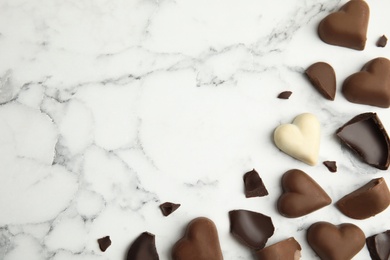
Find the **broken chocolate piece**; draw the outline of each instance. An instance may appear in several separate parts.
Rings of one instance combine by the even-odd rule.
[[[330,14],[321,21],[318,27],[318,32],[319,36],[325,43],[359,50],[363,50],[365,47],[367,30],[369,19],[369,13],[370,13],[368,4],[362,0],[351,0],[341,7],[339,11]]]
[[[384,35],[382,35],[378,40],[376,45],[378,46],[376,47],[385,47],[387,43],[387,37]]]
[[[284,240],[260,250],[255,253],[256,257],[256,259],[261,260],[273,260],[277,259],[286,260],[300,260],[301,258],[301,247],[299,243],[292,237],[289,238],[285,240]]]
[[[256,171],[254,168],[252,171],[245,173],[244,178],[243,176],[245,188],[245,194],[246,198],[256,197],[260,197],[268,195],[268,192],[262,180],[259,175]]]
[[[335,72],[332,66],[324,62],[318,62],[311,65],[305,72],[313,86],[328,100],[334,100],[336,91],[336,79]]]
[[[272,236],[274,232],[274,227],[271,218],[267,216],[260,213],[255,212],[246,210],[234,210],[229,212],[230,224],[230,232],[241,242],[248,247],[255,250],[263,249],[268,239],[268,238]]]
[[[191,221],[188,225],[185,232],[184,236],[180,240],[176,242],[172,250],[172,260],[223,260],[222,252],[220,246],[217,229],[213,221],[207,218],[203,217],[199,217]]]
[[[156,249],[155,242],[155,236],[152,234],[148,232],[144,232],[139,236],[137,237],[130,247],[127,254],[127,260],[159,260],[159,256]]]
[[[166,216],[170,215],[172,213],[178,209],[181,205],[182,204],[177,204],[169,202],[166,202],[164,203],[159,206],[161,210],[163,215]]]
[[[337,172],[337,166],[335,161],[324,161],[323,163],[327,168],[330,172]]]
[[[278,96],[279,99],[289,99],[289,98],[292,94],[292,92],[290,91],[283,91],[285,92],[281,92]]]
[[[387,230],[387,231],[371,236],[366,239],[366,244],[370,254],[372,260],[386,260],[390,259],[390,230]]]
[[[282,178],[282,183],[283,193],[280,197],[277,204],[278,211],[284,216],[292,218],[299,217],[306,215],[330,204],[331,203],[331,199],[323,189],[308,175],[300,170],[294,169],[286,172]]]
[[[382,170],[388,169],[390,162],[390,153],[389,151],[390,143],[388,135],[376,113],[362,113],[364,114],[357,115],[337,130],[336,134],[341,140],[345,144],[357,154],[363,161],[372,166]]]
[[[105,252],[107,248],[111,245],[111,241],[109,236],[107,236],[105,237],[100,238],[96,241],[98,241],[99,247],[102,252]]]
[[[390,192],[386,183],[383,178],[378,178],[372,180],[365,185],[340,199],[336,204],[336,205],[341,212],[347,216],[356,219],[365,219],[375,215],[385,210],[389,206],[390,202]]]

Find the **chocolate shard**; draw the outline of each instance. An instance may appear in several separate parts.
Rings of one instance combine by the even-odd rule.
[[[365,219],[374,216],[379,213],[385,210],[389,206],[390,202],[390,192],[386,183],[383,178],[378,178],[372,180],[360,188],[345,196],[338,201],[336,205],[341,212],[347,216],[351,218],[358,219]]]
[[[324,161],[323,163],[327,168],[330,172],[337,172],[337,166],[335,161]]]
[[[342,142],[359,156],[361,160],[370,165],[379,169],[384,170],[388,169],[390,162],[390,153],[389,151],[390,143],[388,135],[376,113],[364,113],[354,117],[336,131],[336,135],[340,138]]]
[[[328,100],[334,100],[336,92],[336,79],[335,72],[332,66],[324,62],[318,62],[313,64],[306,69],[305,73],[314,87]]]
[[[127,260],[159,260],[159,256],[156,249],[155,242],[155,236],[152,234],[148,232],[142,232],[144,233],[140,234],[132,244],[129,249],[127,255]]]
[[[259,175],[255,169],[244,174],[243,180],[244,178],[245,194],[246,198],[256,197],[260,197],[265,196],[269,194],[262,180]]]
[[[280,93],[277,97],[280,99],[289,99],[289,98],[292,94],[292,92],[290,91],[284,91]]]
[[[230,224],[230,232],[242,243],[248,247],[255,250],[263,249],[268,239],[268,238],[272,236],[274,232],[274,228],[271,217],[256,212],[245,210],[234,210],[229,212]]]
[[[300,260],[301,258],[301,247],[299,243],[292,237],[289,238],[284,240],[267,247],[264,248],[256,252],[255,251],[256,259],[259,260],[273,260],[277,259],[286,260]]]
[[[371,236],[366,239],[366,244],[370,254],[372,260],[386,260],[390,259],[390,230],[387,230],[387,231]]]
[[[376,44],[378,48],[379,47],[385,47],[387,43],[387,37],[384,35],[382,35],[378,40]]]
[[[111,241],[109,236],[105,236],[105,237],[100,238],[97,240],[99,245],[100,250],[103,252],[105,252],[107,248],[111,245]]]
[[[159,206],[163,215],[166,216],[170,215],[172,213],[178,209],[181,205],[182,204],[177,204],[170,202],[166,202],[164,203]]]

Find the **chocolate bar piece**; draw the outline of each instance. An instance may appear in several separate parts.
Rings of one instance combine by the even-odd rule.
[[[312,84],[326,99],[331,100],[335,100],[336,86],[336,79],[335,72],[332,66],[327,63],[323,62],[317,62],[308,67],[305,72],[307,76]]]
[[[182,204],[177,204],[170,202],[166,202],[164,203],[159,206],[163,215],[166,216],[170,215],[172,213],[178,209],[181,205]]]
[[[259,175],[255,169],[244,174],[243,180],[244,178],[245,194],[246,198],[256,197],[260,197],[268,195],[268,192],[262,180]]]
[[[148,232],[142,232],[144,233],[140,234],[132,244],[129,249],[127,255],[127,260],[159,260],[159,256],[156,249],[155,242],[155,236],[152,234]]]
[[[105,236],[105,237],[100,238],[97,240],[99,245],[100,250],[103,252],[105,252],[107,248],[111,245],[111,241],[109,236]]]
[[[370,254],[372,260],[386,260],[390,259],[390,230],[387,230],[387,231],[371,236],[366,239],[366,244]]]

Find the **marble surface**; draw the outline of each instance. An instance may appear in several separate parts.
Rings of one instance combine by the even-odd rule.
[[[334,137],[335,130],[355,115],[364,112],[377,112],[386,129],[390,129],[390,111],[385,109],[349,103],[340,92],[341,83],[349,75],[359,70],[367,61],[380,56],[390,58],[390,46],[379,48],[374,43],[383,34],[390,36],[390,1],[368,0],[371,12],[366,49],[361,51],[327,45],[318,38],[316,31],[319,21],[346,2],[337,0],[196,0],[67,0],[0,0],[0,259],[44,259],[63,260],[125,259],[128,246],[143,230],[156,234],[156,246],[162,260],[169,259],[171,246],[181,237],[188,222],[195,217],[204,216],[211,218],[217,226],[225,259],[253,259],[250,251],[235,240],[229,232],[228,210],[248,209],[272,216],[276,232],[269,240],[268,245],[294,235],[302,247],[302,259],[318,259],[305,240],[306,228],[316,221],[323,220],[337,224],[345,222],[357,224],[368,236],[390,228],[390,209],[370,219],[357,221],[342,215],[333,204],[302,218],[290,219],[282,217],[274,207],[281,192],[280,178],[285,171],[296,168],[307,171],[328,193],[334,201],[374,178],[383,177],[390,183],[389,171],[381,171],[362,163]],[[321,145],[318,165],[311,167],[279,151],[272,142],[273,129],[282,123],[290,123],[296,115],[305,112],[315,113],[321,124]],[[336,71],[338,87],[335,101],[325,100],[310,84],[302,72],[317,60],[330,63]],[[246,199],[243,192],[242,175],[253,168],[259,172],[270,194],[266,197]],[[169,217],[163,217],[158,206],[166,201],[181,203],[181,207]],[[112,244],[104,253],[99,250],[96,240],[107,235],[111,236]],[[321,162],[327,160],[337,160],[338,173],[330,173]],[[275,98],[279,93],[286,90],[294,92],[288,101]],[[354,259],[369,260],[367,248],[363,249]]]

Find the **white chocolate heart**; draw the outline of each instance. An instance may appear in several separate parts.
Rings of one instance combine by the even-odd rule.
[[[317,118],[312,114],[308,113],[304,113],[299,115],[293,120],[292,124],[285,124],[281,125],[275,129],[274,134],[274,141],[277,147],[284,152],[289,155],[297,159],[310,165],[316,165],[318,158],[320,143],[320,124]]]

